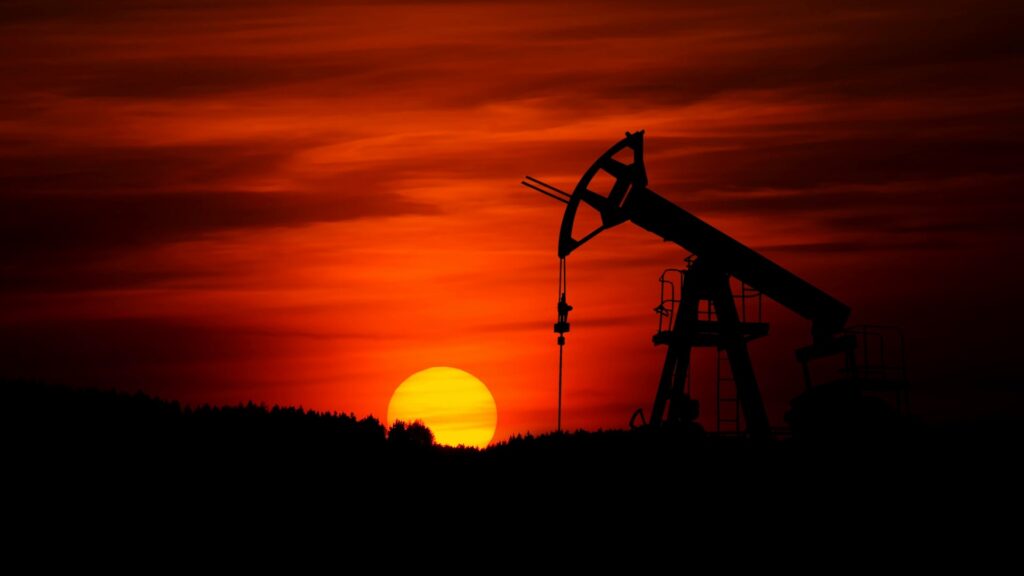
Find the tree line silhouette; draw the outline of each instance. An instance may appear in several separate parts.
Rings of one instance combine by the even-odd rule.
[[[111,457],[139,459],[154,458],[188,459],[219,458],[240,459],[258,457],[273,460],[290,460],[306,457],[366,460],[393,453],[404,454],[434,448],[434,435],[422,422],[395,422],[389,429],[373,415],[360,418],[351,413],[321,412],[295,407],[268,406],[251,402],[232,406],[184,406],[176,401],[166,401],[140,392],[132,394],[117,391],[67,387],[20,381],[3,383],[2,392],[12,409],[8,423],[23,441],[19,446],[37,455],[57,455],[98,458]]]
[[[516,435],[484,449],[438,446],[431,431],[421,422],[396,422],[389,428],[375,417],[249,403],[232,406],[187,406],[142,394],[11,381],[0,383],[7,410],[6,424],[15,456],[36,464],[78,463],[86,467],[143,463],[179,466],[245,467],[278,472],[299,466],[333,472],[343,470],[364,472],[382,467],[420,473],[428,467],[450,471],[483,470],[513,475],[587,471],[614,475],[643,468],[671,475],[682,454],[686,461],[705,470],[733,470],[761,463],[798,467],[829,460],[882,462],[899,465],[933,456],[932,462],[950,462],[998,450],[1021,439],[1020,426],[973,423],[935,427],[911,426],[890,435],[827,435],[762,444],[747,438],[710,435],[696,427],[594,431]]]
[[[521,517],[559,531],[565,526],[585,526],[614,534],[664,525],[664,520],[700,524],[718,518],[731,529],[738,519],[759,510],[768,519],[810,511],[844,519],[867,510],[869,516],[918,510],[950,512],[950,495],[974,506],[986,497],[985,510],[1005,505],[1007,495],[1019,494],[1020,472],[1015,460],[1020,436],[1005,436],[1009,428],[947,427],[883,445],[872,443],[855,446],[787,441],[762,444],[744,438],[709,435],[693,428],[584,431],[556,434],[518,434],[484,449],[439,447],[423,423],[396,423],[389,429],[375,417],[253,404],[191,407],[141,394],[53,386],[24,382],[0,382],[3,399],[8,493],[28,513],[24,518],[50,531],[56,518],[77,518],[89,532],[114,509],[131,510],[126,531],[143,527],[208,532],[215,541],[230,528],[266,527],[271,518],[279,530],[334,527],[389,541],[443,534],[434,519],[462,518],[466,528],[487,535],[486,523]]]

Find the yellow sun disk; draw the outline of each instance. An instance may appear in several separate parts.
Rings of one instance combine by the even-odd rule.
[[[463,445],[485,448],[494,436],[497,419],[496,406],[492,395],[486,385],[468,372],[448,367],[434,367],[417,372],[401,383],[394,393],[389,403],[387,419],[389,427],[396,419],[410,422],[421,419],[433,432],[437,443],[452,446]]]

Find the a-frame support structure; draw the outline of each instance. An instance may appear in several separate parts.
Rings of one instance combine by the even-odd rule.
[[[715,347],[726,353],[735,384],[737,396],[746,422],[746,429],[752,436],[765,437],[770,435],[769,423],[747,347],[748,341],[768,334],[768,325],[761,322],[746,322],[741,319],[731,287],[729,274],[715,267],[713,263],[699,257],[691,261],[689,268],[685,271],[678,301],[675,305],[674,318],[670,331],[659,332],[654,338],[655,344],[666,344],[668,348],[650,420],[652,424],[659,425],[666,419],[665,412],[668,407],[667,422],[691,421],[697,417],[698,408],[686,391],[686,381],[694,347]]]

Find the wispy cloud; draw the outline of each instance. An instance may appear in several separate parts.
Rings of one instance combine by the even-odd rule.
[[[222,395],[284,398],[290,368],[316,383],[325,407],[381,413],[390,386],[433,352],[451,348],[492,374],[497,395],[518,418],[500,419],[511,429],[539,429],[538,400],[550,358],[531,346],[533,325],[545,332],[552,287],[540,271],[550,261],[560,213],[515,185],[526,172],[569,188],[594,158],[626,130],[648,129],[648,168],[652,188],[815,280],[837,286],[846,300],[888,307],[879,286],[928,286],[911,292],[935,305],[892,306],[902,323],[934,327],[919,334],[937,351],[927,358],[964,357],[921,311],[943,307],[952,323],[991,333],[962,302],[976,275],[1016,281],[1006,264],[1019,259],[1024,175],[1024,45],[1019,41],[1020,2],[839,2],[826,7],[797,2],[450,2],[446,3],[200,0],[72,3],[36,0],[5,3],[0,30],[2,91],[0,99],[0,313],[41,346],[52,336],[53,370],[118,376],[81,357],[72,341],[105,338],[132,351],[147,378],[177,359],[193,367],[190,394],[228,378],[234,391]],[[600,333],[579,358],[588,389],[635,376],[635,367],[617,358],[611,329],[638,332],[636,301],[656,298],[656,270],[665,262],[678,264],[676,250],[623,230],[608,235],[572,264],[581,334]],[[333,332],[366,336],[341,353],[326,344],[305,349],[296,334]],[[237,334],[239,318],[258,319],[258,330],[287,335],[273,341]],[[608,407],[634,403],[628,394],[606,389]],[[227,351],[203,358],[185,340]],[[963,268],[951,278],[941,264],[949,258]],[[617,422],[606,408],[588,423]],[[0,324],[6,342],[17,338],[12,324]],[[347,382],[344,396],[329,391],[330,382]],[[149,354],[167,342],[166,357]],[[250,351],[274,360],[249,361]]]

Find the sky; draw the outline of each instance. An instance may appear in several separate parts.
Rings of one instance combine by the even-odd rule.
[[[1024,48],[1020,2],[364,2],[217,0],[56,2],[0,1],[0,367],[0,376],[142,391],[189,404],[255,402],[384,416],[391,393],[410,374],[433,365],[466,369],[489,385],[498,407],[498,438],[554,429],[558,354],[553,332],[558,265],[555,249],[562,206],[518,185],[526,173],[569,190],[595,159],[628,131],[645,129],[649,187],[852,306],[852,322],[899,325],[905,332],[915,414],[934,420],[1012,415],[1024,397],[1017,357],[1022,348],[1020,305],[1024,166]],[[568,258],[569,300],[575,307],[566,349],[564,422],[568,428],[622,428],[637,407],[650,408],[664,351],[652,345],[661,269],[679,265],[686,253],[627,223],[604,233]],[[773,334],[751,346],[773,425],[802,386],[792,350],[808,341],[809,325],[777,305],[767,307]],[[693,378],[708,376],[711,358],[697,358]],[[707,378],[694,385],[703,404],[711,401]]]

